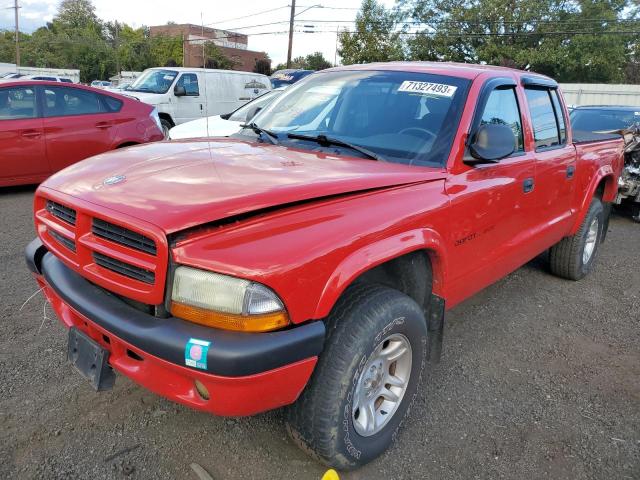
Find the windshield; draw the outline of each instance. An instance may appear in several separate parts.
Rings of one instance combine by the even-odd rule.
[[[591,109],[577,109],[572,111],[570,115],[571,123],[574,130],[593,132],[625,129],[640,121],[640,106],[636,111],[630,110]]]
[[[321,148],[354,156],[353,149],[345,150],[335,144],[331,146],[308,140],[287,138],[289,133],[314,137],[323,136],[364,148],[388,161],[413,165],[443,165],[446,161],[464,104],[469,81],[460,78],[430,74],[390,71],[338,71],[314,74],[284,91],[282,95],[262,111],[256,121],[260,127],[277,135],[280,142],[314,150]]]
[[[278,97],[283,91],[270,91],[246,104],[233,112],[228,118],[228,120],[240,122],[249,122],[259,111],[263,109]]]
[[[135,80],[128,89],[130,91],[156,93],[160,94],[168,91],[178,74],[178,71],[168,70],[148,70]]]

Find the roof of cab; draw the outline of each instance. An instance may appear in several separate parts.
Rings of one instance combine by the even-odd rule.
[[[392,62],[361,64],[336,67],[324,71],[355,70],[376,70],[399,71],[421,73],[428,73],[453,76],[469,79],[474,79],[481,74],[492,73],[496,76],[508,72],[517,76],[537,77],[547,79],[548,77],[540,74],[504,67],[489,65],[481,65],[449,62],[407,61],[401,61],[397,62]]]

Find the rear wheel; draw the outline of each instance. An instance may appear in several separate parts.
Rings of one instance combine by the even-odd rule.
[[[342,469],[351,469],[369,462],[384,452],[392,442],[416,394],[425,363],[427,344],[427,327],[422,308],[412,299],[400,292],[383,286],[359,285],[349,288],[337,303],[328,320],[328,339],[311,381],[297,402],[288,409],[287,426],[292,437],[303,449],[330,466]]]
[[[564,238],[550,249],[550,266],[551,272],[558,276],[573,280],[579,280],[590,272],[594,264],[602,238],[603,232],[606,222],[603,204],[598,198],[593,198],[588,211],[576,235]]]

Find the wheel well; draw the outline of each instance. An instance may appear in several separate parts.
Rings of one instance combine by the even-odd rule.
[[[601,179],[593,195],[601,200],[605,198],[610,198],[615,195],[616,189],[614,183],[614,178],[609,175]]]
[[[394,258],[363,273],[353,283],[370,283],[381,284],[399,290],[413,299],[420,305],[427,309],[431,298],[432,284],[432,267],[428,253],[422,249]]]
[[[170,115],[166,113],[159,113],[159,118],[167,121],[173,126],[175,126],[175,124]]]
[[[140,144],[136,142],[126,142],[122,144],[121,144],[116,147],[118,149],[127,147],[132,146]]]

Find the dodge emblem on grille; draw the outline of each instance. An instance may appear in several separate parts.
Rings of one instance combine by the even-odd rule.
[[[104,179],[102,183],[106,186],[113,185],[123,182],[126,178],[124,175],[115,175],[117,176],[112,176],[105,179]]]

